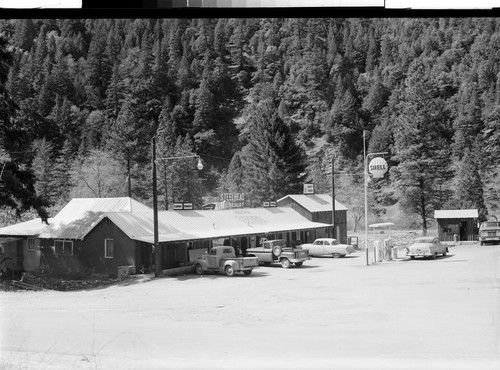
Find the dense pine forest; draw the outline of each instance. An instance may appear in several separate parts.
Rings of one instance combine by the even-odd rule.
[[[205,203],[216,200],[221,192],[245,192],[247,206],[259,206],[264,202],[302,191],[303,183],[314,183],[317,193],[331,193],[332,159],[335,171],[335,197],[349,208],[351,227],[355,228],[364,215],[364,143],[367,153],[385,152],[390,169],[383,179],[369,181],[370,219],[397,222],[400,227],[432,227],[434,209],[479,208],[482,220],[498,211],[500,196],[500,19],[480,18],[299,19],[30,19],[0,20],[0,171],[0,204],[7,223],[39,215],[51,217],[72,197],[96,197],[129,196],[152,205],[152,140],[155,136],[160,209],[171,209],[173,201],[192,201],[198,209]],[[195,158],[163,159],[199,155],[205,167],[198,171]]]

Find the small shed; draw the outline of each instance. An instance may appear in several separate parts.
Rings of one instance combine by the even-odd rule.
[[[317,222],[331,224],[332,222],[332,197],[328,194],[296,194],[292,195],[288,195],[278,200],[277,205],[281,207],[291,207],[312,222]],[[347,207],[335,200],[335,223],[337,239],[341,243],[347,243]],[[326,235],[322,237],[333,237],[330,235]]]
[[[440,241],[474,241],[478,232],[477,228],[478,218],[479,217],[477,209],[467,209],[463,210],[436,210],[434,216],[438,223],[438,236]]]

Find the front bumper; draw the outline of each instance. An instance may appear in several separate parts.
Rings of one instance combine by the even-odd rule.
[[[496,236],[487,236],[481,237],[480,235],[479,240],[481,242],[500,242],[500,237]]]

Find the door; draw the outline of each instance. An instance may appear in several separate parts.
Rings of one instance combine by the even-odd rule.
[[[467,239],[467,222],[463,222],[465,221],[461,222],[460,221],[459,233],[460,235],[459,240],[462,241],[466,241]]]
[[[324,253],[324,241],[320,240],[315,240],[310,247],[309,252],[310,250],[310,254],[315,255],[323,255]]]
[[[136,272],[142,274],[151,272],[153,269],[153,262],[154,258],[153,249],[151,244],[142,243],[137,241],[136,251],[137,250],[136,268]]]
[[[216,256],[217,250],[218,249],[212,248],[208,256],[207,257],[207,262],[208,268],[218,268],[217,259],[217,254]]]
[[[23,246],[24,242],[23,240],[19,240],[17,241],[16,252],[16,269],[19,270],[24,270],[23,261],[24,263],[23,250]]]

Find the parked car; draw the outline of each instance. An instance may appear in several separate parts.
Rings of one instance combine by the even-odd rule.
[[[336,239],[330,238],[320,238],[311,243],[303,244],[300,246],[304,249],[308,250],[311,256],[331,256],[335,258],[342,257],[355,252],[355,250],[353,246],[346,244],[342,244],[338,243]]]
[[[480,245],[483,245],[488,242],[500,243],[500,222],[495,220],[483,222],[480,226],[479,231],[479,237]]]
[[[413,243],[408,247],[407,255],[412,259],[416,257],[431,257],[434,259],[439,255],[445,256],[448,251],[448,247],[440,242],[437,237],[421,237],[415,239]]]
[[[282,239],[277,239],[275,240],[264,240],[261,246],[247,249],[247,255],[250,256],[258,257],[260,263],[265,264],[280,263],[283,268],[289,268],[293,262],[296,267],[301,267],[305,261],[310,259],[309,252],[303,249],[299,246],[295,247],[286,246],[286,241]]]
[[[232,246],[218,246],[212,248],[209,254],[205,254],[199,257],[195,262],[195,271],[199,276],[206,272],[223,272],[228,276],[232,276],[237,272],[242,272],[246,275],[250,275],[255,267],[258,267],[259,263],[258,259],[255,257],[236,257],[235,251]]]

